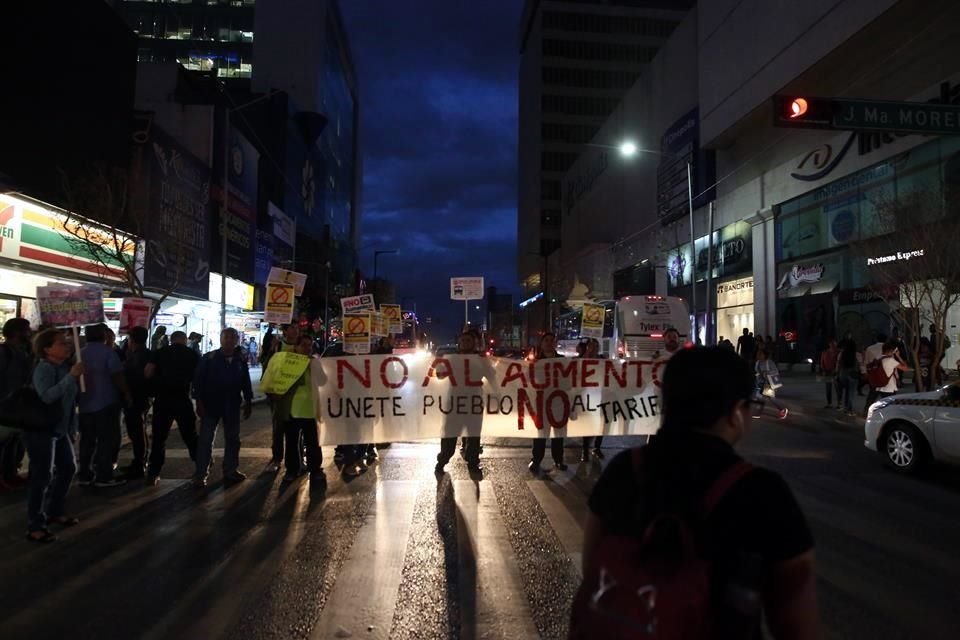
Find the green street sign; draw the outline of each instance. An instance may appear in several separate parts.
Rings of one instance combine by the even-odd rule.
[[[939,135],[960,135],[960,106],[926,103],[893,102],[835,99],[832,126],[837,129],[884,131]]]

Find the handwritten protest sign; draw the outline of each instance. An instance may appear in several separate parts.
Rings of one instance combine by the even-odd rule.
[[[582,310],[581,337],[586,338],[594,338],[599,339],[603,337],[603,333],[605,314],[605,309],[603,305],[585,303]]]
[[[103,298],[102,290],[99,286],[87,285],[73,287],[59,285],[37,286],[37,304],[39,308],[42,324],[57,327],[75,327],[104,322]]]
[[[423,356],[376,355],[361,357],[326,358],[312,361],[311,379],[316,388],[315,409],[323,443],[384,442],[463,436],[510,437],[574,437],[604,435],[650,435],[659,428],[659,382],[665,362],[630,360],[560,359],[535,362],[493,359],[475,355]]]
[[[263,393],[270,395],[281,395],[287,393],[292,386],[305,372],[310,362],[310,357],[291,352],[278,352],[271,357],[267,368],[260,383],[260,388]]]

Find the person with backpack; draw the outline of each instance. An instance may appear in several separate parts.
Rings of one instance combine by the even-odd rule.
[[[663,373],[661,428],[648,446],[625,451],[613,458],[591,492],[583,546],[583,581],[574,599],[569,637],[573,640],[634,637],[751,639],[761,637],[761,616],[774,638],[811,639],[820,638],[813,539],[800,507],[784,480],[776,472],[747,464],[733,448],[750,431],[754,377],[749,362],[717,347],[687,349],[673,357]]]
[[[875,367],[877,363],[883,355],[883,347],[887,340],[886,334],[878,333],[876,337],[876,342],[865,348],[863,357],[864,367],[864,373],[868,386],[868,392],[863,411],[863,416],[866,416],[868,408],[876,401],[877,397],[876,391],[873,385],[870,381],[870,373],[871,367]]]
[[[868,374],[871,386],[876,392],[877,400],[896,394],[899,386],[899,381],[897,375],[897,371],[910,371],[909,366],[898,358],[897,352],[898,346],[896,340],[888,340],[883,346],[882,358],[872,368],[868,366]]]

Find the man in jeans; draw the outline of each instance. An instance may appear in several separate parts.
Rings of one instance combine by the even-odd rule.
[[[120,403],[122,397],[126,406],[132,406],[132,399],[127,387],[122,363],[114,350],[106,344],[107,328],[105,324],[87,326],[85,333],[87,345],[81,350],[81,359],[85,366],[84,380],[86,390],[78,395],[80,442],[78,479],[80,485],[103,487],[110,487],[124,484],[125,480],[115,477],[113,471],[114,457],[120,443]]]
[[[249,418],[252,410],[252,387],[247,362],[238,348],[239,336],[234,328],[226,328],[221,333],[220,340],[221,348],[205,355],[201,360],[194,378],[194,396],[197,402],[197,413],[201,419],[201,430],[197,448],[196,469],[192,482],[195,488],[205,487],[212,456],[212,450],[218,425],[222,421],[224,429],[225,449],[223,464],[223,477],[226,482],[240,482],[247,478],[239,469],[241,396],[243,400],[243,419]]]
[[[152,486],[159,484],[160,473],[165,461],[165,446],[173,421],[177,422],[179,432],[192,460],[196,460],[197,441],[196,417],[190,391],[200,357],[188,343],[186,333],[177,330],[170,336],[171,344],[152,355],[151,363],[146,367],[146,376],[154,381],[156,393],[154,407],[152,432],[153,438],[150,454],[147,485]]]

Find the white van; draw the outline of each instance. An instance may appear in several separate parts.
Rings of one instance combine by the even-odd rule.
[[[673,328],[679,332],[681,347],[690,341],[690,316],[687,304],[683,298],[648,295],[646,296],[627,296],[618,301],[616,307],[615,338],[619,357],[625,358],[651,360],[659,358],[664,350],[663,334],[668,329]]]

